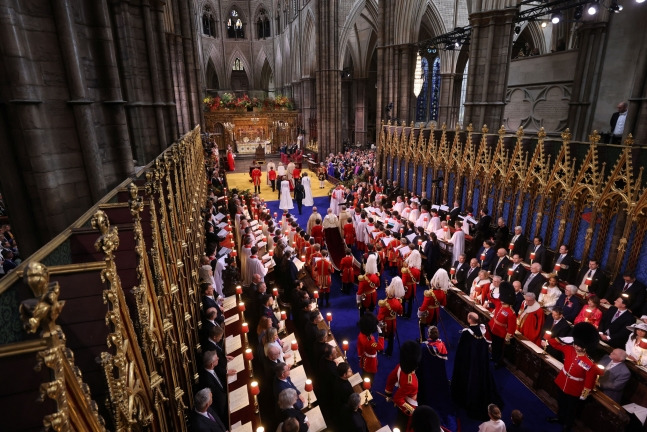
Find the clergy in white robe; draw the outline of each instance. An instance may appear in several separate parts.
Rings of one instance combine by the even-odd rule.
[[[241,272],[241,276],[244,276],[246,272],[246,269],[249,258],[251,255],[251,249],[252,247],[251,242],[251,238],[248,243],[241,248],[240,255]]]
[[[459,256],[464,253],[465,247],[465,234],[462,230],[461,222],[456,222],[456,230],[452,236],[449,242],[453,245],[452,256],[452,262],[458,261]]]
[[[344,200],[344,191],[342,186],[336,186],[338,187],[333,190],[331,197],[331,202],[330,207],[335,215],[338,215],[340,211],[339,207],[340,205]]]
[[[327,212],[327,214],[324,218],[323,223],[323,227],[324,229],[331,228],[338,228],[339,226],[339,220],[338,216],[334,214],[332,209],[330,207]]]
[[[409,212],[408,220],[411,222],[416,223],[418,218],[419,217],[421,213],[419,209],[418,210],[418,205],[414,203],[412,203],[412,208],[410,214]]]
[[[393,210],[398,212],[399,215],[402,215],[402,211],[404,210],[405,204],[402,200],[402,198],[398,196],[396,202],[393,207]]]
[[[421,227],[425,228],[429,225],[431,218],[431,216],[428,211],[424,210],[423,209],[415,222],[415,226],[417,227]]]
[[[432,213],[432,216],[430,221],[427,227],[427,232],[433,232],[435,233],[442,228],[440,219],[437,213]]]
[[[290,194],[290,184],[288,180],[285,179],[281,181],[280,200],[279,209],[284,210],[289,210],[294,208],[293,202],[292,198]]]
[[[311,187],[311,183],[310,178],[306,172],[304,172],[301,178],[301,182],[305,190],[305,197],[302,202],[303,205],[308,206],[313,206],[314,202]]]
[[[223,282],[222,273],[224,269],[227,265],[225,262],[227,255],[223,255],[222,257],[217,260],[215,268],[213,275],[214,281],[214,288],[219,295],[223,297]]]
[[[258,274],[263,277],[267,274],[267,270],[258,257],[256,247],[251,247],[251,254],[248,258],[246,268],[243,279],[243,285],[250,285],[253,279],[253,274]]]

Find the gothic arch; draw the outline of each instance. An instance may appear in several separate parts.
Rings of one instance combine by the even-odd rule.
[[[239,58],[243,67],[245,73],[247,77],[248,83],[253,83],[253,72],[251,67],[247,59],[239,49],[235,49],[231,54],[227,63],[226,76],[228,80],[228,83],[231,83],[232,70],[233,70],[235,59]]]
[[[301,67],[301,39],[302,35],[296,32],[292,32],[292,40],[290,44],[290,47],[292,51],[290,58],[290,70],[288,78],[288,83],[293,82],[299,81],[300,77]]]
[[[438,10],[435,3],[429,0],[420,4],[420,8],[416,11],[414,16],[417,20],[413,26],[408,29],[411,39],[409,40],[417,41],[424,25],[432,36],[437,36],[446,33],[447,31],[446,27],[442,20],[442,15]]]
[[[302,76],[305,77],[313,76],[317,66],[316,45],[316,25],[312,13],[308,11],[305,22],[303,34],[304,36],[303,40],[305,41],[303,48],[306,55],[302,67]]]
[[[527,22],[526,26],[535,47],[539,49],[539,54],[545,54],[549,52],[549,47],[546,46],[546,42],[544,34],[538,21],[531,21]]]
[[[378,5],[376,0],[363,0],[355,3],[351,9],[343,26],[340,36],[340,46],[342,51],[340,53],[340,62],[343,63],[345,56],[345,50],[347,49],[349,40],[355,27],[356,22],[361,15],[372,28],[374,33],[377,33],[378,11]],[[372,52],[371,50],[368,57],[370,62]],[[341,69],[344,65],[339,65]],[[364,13],[366,10],[367,14]]]
[[[268,61],[267,55],[265,50],[266,49],[262,48],[255,57],[254,74],[255,79],[254,84],[254,88],[259,88],[262,78],[262,70]]]
[[[203,62],[204,65],[207,65],[211,62],[213,64],[214,70],[217,76],[218,81],[220,88],[228,88],[229,82],[230,74],[224,70],[224,63],[223,54],[222,50],[218,48],[215,44],[209,44],[209,51],[207,52]],[[207,81],[205,75],[205,84]]]

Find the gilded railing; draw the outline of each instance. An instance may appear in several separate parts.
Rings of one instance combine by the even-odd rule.
[[[207,193],[204,152],[198,127],[179,140],[135,176],[123,182],[50,244],[40,250],[0,282],[0,295],[24,299],[27,283],[36,298],[23,301],[18,316],[24,320],[26,329],[32,333],[41,331],[38,340],[3,345],[0,351],[0,362],[11,362],[38,353],[39,362],[52,370],[52,380],[41,384],[41,392],[55,402],[55,407],[44,408],[42,423],[47,430],[186,431],[186,411],[192,404],[192,387],[196,378],[196,352],[199,348],[199,296],[197,290],[199,259],[204,250],[204,241],[201,212]],[[101,340],[84,331],[74,334],[74,349],[65,344],[65,333],[75,331],[72,309],[67,316],[59,295],[64,299],[74,295],[75,308],[83,307],[83,286],[88,280],[88,273],[98,285],[87,290],[89,298],[95,294],[92,306],[103,312],[92,324],[97,334],[107,335]],[[98,354],[88,362],[86,351],[82,368],[91,369],[94,363],[92,387],[82,380],[85,375],[74,363],[74,350],[87,348]],[[36,261],[62,260],[57,277],[64,277],[66,283],[49,282],[47,268]],[[11,393],[12,382],[4,382],[0,397]],[[17,335],[13,340],[29,339],[26,331]],[[25,380],[26,369],[16,374],[16,379]],[[104,306],[96,308],[103,298]],[[25,274],[25,283],[18,277]],[[96,375],[103,370],[103,378]]]

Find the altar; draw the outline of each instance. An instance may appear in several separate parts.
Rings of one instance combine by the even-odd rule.
[[[257,148],[260,144],[264,150],[266,155],[272,153],[272,144],[271,140],[263,140],[259,137],[253,140],[252,141],[249,137],[245,137],[241,140],[236,139],[236,147],[239,154],[255,154]]]

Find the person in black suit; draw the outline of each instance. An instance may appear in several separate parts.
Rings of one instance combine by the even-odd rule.
[[[589,293],[593,293],[599,298],[604,299],[607,292],[609,282],[606,276],[598,266],[598,262],[595,260],[589,260],[588,268],[584,267],[580,270],[579,274],[575,281],[575,284],[583,294]],[[590,278],[590,282],[587,286],[587,278]]]
[[[346,426],[344,429],[349,432],[368,432],[368,426],[362,415],[361,407],[361,396],[357,393],[353,393],[348,397],[347,405],[344,409],[343,416]]]
[[[452,209],[450,210],[449,214],[451,221],[450,219],[450,223],[453,227],[454,222],[458,220],[458,216],[461,214],[460,203],[460,202],[456,200]]]
[[[507,275],[509,282],[520,281],[518,282],[523,282],[527,275],[528,271],[522,263],[522,257],[518,254],[514,254],[509,269],[513,270],[512,271],[512,275]]]
[[[290,367],[284,363],[280,363],[275,366],[275,375],[273,383],[273,392],[276,399],[283,390],[290,388],[295,390],[298,397],[293,407],[299,410],[303,409],[306,398],[304,394],[303,396],[290,379]]]
[[[550,318],[545,321],[550,323],[544,329],[551,332],[551,337],[553,338],[570,336],[571,326],[563,316],[562,308],[558,306],[554,306],[551,312]],[[563,362],[563,354],[550,346],[546,346],[546,351],[552,356],[558,360]]]
[[[342,410],[350,395],[354,393],[353,387],[348,380],[353,374],[349,364],[345,362],[341,362],[337,367],[337,377],[333,384],[333,394],[335,395],[334,406],[335,412],[339,412]]]
[[[203,355],[203,367],[198,372],[199,377],[198,384],[199,389],[209,388],[212,398],[212,410],[216,413],[220,420],[224,425],[228,425],[227,388],[227,383],[226,376],[222,377],[216,371],[219,359],[216,351],[206,351]]]
[[[470,266],[467,271],[465,282],[465,286],[464,291],[469,295],[472,284],[478,275],[478,274],[481,269],[478,263],[480,262],[475,258],[470,259]]]
[[[530,268],[530,272],[525,278],[523,282],[522,287],[524,294],[528,292],[533,292],[538,299],[541,289],[542,285],[546,282],[546,278],[541,274],[541,265],[538,263],[533,263]]]
[[[556,256],[552,266],[552,271],[557,273],[557,275],[561,281],[565,281],[569,283],[573,283],[573,270],[574,260],[572,256],[569,252],[569,249],[567,245],[564,244],[559,247],[559,252]]]
[[[507,271],[511,264],[510,260],[506,254],[506,249],[502,248],[499,248],[496,253],[497,257],[494,259],[492,261],[489,268],[490,275],[496,275],[500,277],[505,280],[508,276]]]
[[[460,254],[458,260],[454,262],[453,266],[455,273],[453,276],[451,281],[455,286],[465,292],[465,283],[469,267],[469,264],[465,262],[466,260],[466,254]]]
[[[195,409],[190,413],[189,420],[190,424],[189,429],[192,432],[226,432],[227,428],[220,419],[219,417],[212,407],[212,391],[208,388],[203,388],[195,394],[194,401]]]
[[[526,257],[526,262],[531,264],[536,263],[540,264],[543,269],[545,266],[545,256],[546,250],[542,243],[542,238],[536,235],[533,239],[533,245],[527,248]],[[535,258],[531,258],[532,255]]]
[[[555,306],[561,308],[563,313],[564,318],[571,323],[573,323],[583,306],[582,300],[580,298],[577,294],[578,290],[577,286],[573,285],[567,285],[564,292],[557,301]]]
[[[631,332],[627,327],[635,323],[635,318],[628,309],[629,300],[623,296],[619,296],[615,301],[613,306],[608,309],[604,314],[600,323],[599,330],[602,333],[600,337],[602,341],[615,348],[619,348],[624,347]]]
[[[496,254],[494,247],[494,243],[488,239],[483,241],[481,246],[476,255],[476,259],[480,260],[480,267],[483,269],[489,270],[492,262],[496,260],[497,252]]]
[[[295,409],[295,405],[298,400],[298,395],[296,390],[292,388],[286,388],[279,393],[278,398],[278,405],[280,412],[280,420],[284,421],[290,418],[296,418],[299,423],[299,432],[307,432],[309,428],[309,422],[305,414],[299,409]]]
[[[507,251],[508,247],[509,247],[510,233],[504,219],[501,216],[497,221],[497,226],[494,233],[494,237],[495,247],[497,250],[501,248]]]
[[[510,240],[509,245],[505,247],[509,250],[511,243],[513,246],[512,251],[510,255],[518,254],[522,258],[526,256],[526,252],[528,247],[528,241],[526,237],[522,234],[523,228],[520,226],[516,226],[514,230],[514,234]]]
[[[521,281],[514,281],[512,284],[514,289],[515,301],[513,307],[514,312],[518,315],[519,313],[520,308],[524,300],[524,295],[523,293]]]
[[[214,351],[218,354],[218,363],[215,369],[216,373],[225,381],[227,376],[236,374],[235,370],[231,369],[227,369],[227,362],[233,360],[233,357],[226,355],[222,340],[224,336],[224,330],[219,326],[213,326],[209,332],[209,337],[204,346],[205,350]]]
[[[609,293],[605,298],[601,300],[601,303],[608,304],[621,296],[627,299],[627,307],[635,316],[640,316],[642,311],[643,305],[645,301],[646,287],[641,283],[637,281],[633,273],[624,273],[622,282],[615,284],[611,289]]]
[[[210,283],[203,283],[199,285],[202,297],[202,304],[203,308],[202,309],[205,313],[208,309],[213,307],[218,308],[219,306],[215,298],[214,293],[214,286]]]
[[[473,250],[472,248],[473,253],[478,251],[481,246],[485,240],[489,240],[491,235],[491,229],[492,217],[488,215],[488,208],[483,208],[480,212],[480,217],[477,223],[474,227],[474,239],[472,244]],[[476,258],[480,259],[479,255],[475,253]]]
[[[622,101],[617,106],[617,111],[611,116],[610,121],[610,127],[611,125],[610,134],[610,144],[620,144],[621,142],[624,130],[624,121],[627,117],[627,111],[628,106],[627,102]],[[618,121],[621,116],[624,118],[620,125],[618,125]]]

